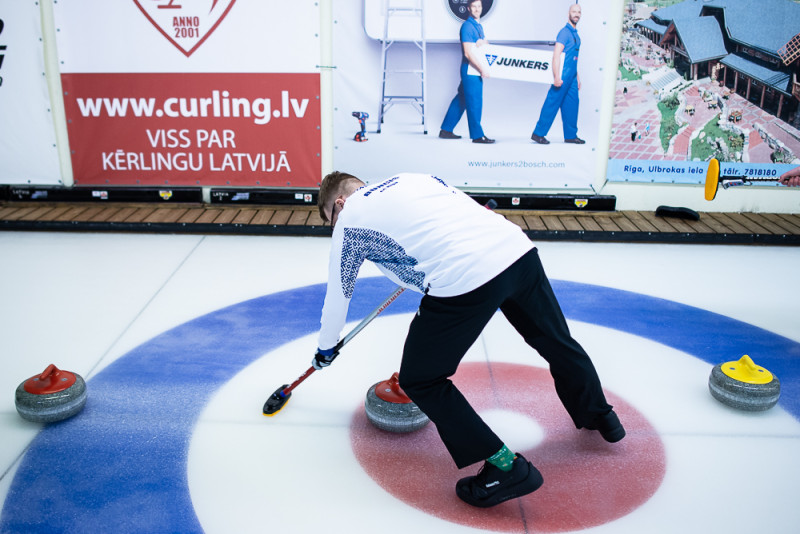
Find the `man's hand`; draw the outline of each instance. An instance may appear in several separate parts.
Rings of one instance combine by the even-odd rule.
[[[780,176],[779,181],[783,184],[792,187],[796,187],[800,186],[800,166],[799,166],[786,172]]]
[[[316,370],[320,370],[330,365],[339,354],[334,348],[327,349],[323,350],[318,348],[312,361],[312,365]]]

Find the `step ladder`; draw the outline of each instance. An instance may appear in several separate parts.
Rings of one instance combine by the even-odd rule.
[[[426,80],[426,69],[427,65],[424,14],[424,0],[385,0],[384,27],[381,55],[382,89],[379,109],[377,133],[381,133],[381,129],[386,113],[394,104],[410,104],[420,113],[423,133],[428,134],[425,119],[425,110],[427,97]],[[389,67],[391,53],[409,49],[413,47],[419,55],[418,68],[406,69],[393,69]],[[407,80],[410,75],[416,78],[412,85],[418,84],[419,90],[413,94],[395,94],[387,91],[387,82],[395,75],[401,75]]]

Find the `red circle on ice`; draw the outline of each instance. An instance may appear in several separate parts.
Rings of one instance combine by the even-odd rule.
[[[665,452],[661,439],[646,419],[634,407],[606,390],[606,396],[625,427],[628,435],[616,444],[606,443],[597,431],[577,430],[556,395],[551,376],[546,369],[510,363],[464,363],[452,379],[477,411],[504,410],[518,413],[531,418],[543,429],[545,436],[532,450],[518,450],[542,472],[545,484],[534,493],[487,509],[474,508],[459,500],[454,490],[457,479],[476,473],[478,465],[458,471],[440,440],[433,424],[411,434],[398,434],[379,430],[368,422],[363,408],[355,414],[351,423],[351,443],[357,459],[368,474],[389,493],[418,509],[445,520],[476,528],[508,532],[562,532],[589,528],[610,522],[628,514],[648,500],[660,486],[665,474]]]

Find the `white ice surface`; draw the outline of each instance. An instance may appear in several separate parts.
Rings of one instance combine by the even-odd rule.
[[[53,363],[89,379],[111,362],[156,335],[196,317],[253,297],[326,281],[328,240],[321,238],[0,232],[0,387],[7,395],[0,397],[0,499],[4,499],[21,455],[41,427],[18,418],[12,398],[18,384]],[[350,418],[373,377],[381,378],[396,370],[408,315],[381,316],[351,343],[346,357],[302,386],[286,412],[266,423],[257,410],[264,401],[264,385],[254,386],[260,366],[291,380],[308,366],[316,336],[303,337],[260,358],[218,391],[202,415],[192,438],[189,466],[190,491],[201,523],[208,532],[261,532],[268,526],[299,532],[319,526],[314,517],[331,517],[348,509],[354,525],[382,525],[389,513],[394,527],[454,532],[473,531],[424,514],[387,494],[359,467],[346,436]],[[570,322],[574,334],[594,358],[605,387],[635,406],[661,434],[667,456],[667,475],[654,497],[630,514],[591,532],[788,532],[800,522],[800,510],[793,501],[800,492],[800,423],[780,408],[756,415],[738,413],[715,402],[705,391],[710,364],[649,340],[590,324]],[[545,242],[537,244],[549,278],[607,286],[679,302],[735,318],[800,342],[800,280],[794,275],[800,262],[800,249],[792,247],[618,244]],[[467,356],[468,361],[509,361],[540,365],[504,321],[495,319]],[[299,477],[294,465],[264,462],[275,432],[308,462]],[[279,511],[263,517],[265,479],[282,482]],[[329,499],[311,500],[315,491],[327,492]],[[509,415],[493,414],[501,429]],[[376,269],[366,266],[361,276],[377,276]],[[345,481],[347,492],[336,484]]]

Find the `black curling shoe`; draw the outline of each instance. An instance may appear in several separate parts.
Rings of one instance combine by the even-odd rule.
[[[586,426],[587,429],[592,430],[598,430],[602,436],[607,442],[614,443],[619,441],[625,437],[626,433],[616,413],[612,410],[606,414],[597,417],[592,425]]]
[[[459,498],[470,505],[484,508],[494,506],[510,499],[519,497],[531,493],[539,488],[543,482],[543,478],[540,472],[518,452],[510,472],[506,472],[486,461],[477,475],[463,478],[456,483],[456,492]]]

